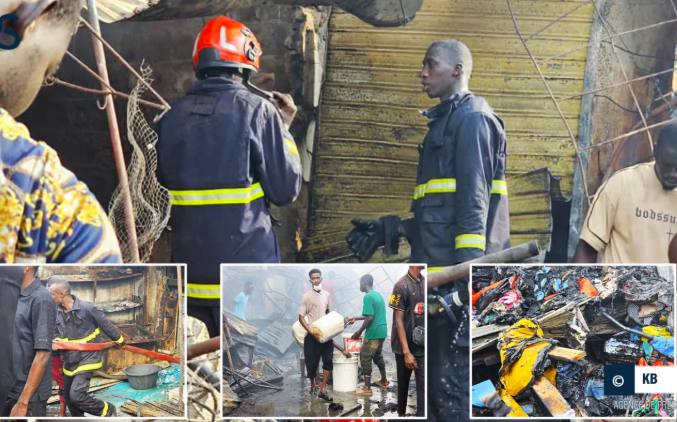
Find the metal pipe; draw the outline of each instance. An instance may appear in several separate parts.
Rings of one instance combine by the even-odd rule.
[[[187,348],[187,352],[186,355],[188,360],[191,360],[195,358],[200,356],[218,351],[221,349],[221,336],[211,338],[210,340],[196,343]]]
[[[180,378],[179,399],[179,403],[183,403],[184,391],[185,386],[184,382],[185,360],[183,348],[183,338],[184,334],[183,329],[183,319],[184,315],[182,306],[184,302],[182,292],[183,292],[182,283],[182,271],[183,267],[179,265],[177,268],[177,284],[179,303],[178,302],[179,313],[178,311],[179,317],[177,322],[178,328],[178,346],[180,357]]]
[[[126,230],[128,237],[128,246],[130,250],[131,258],[131,262],[140,262],[136,229],[132,200],[128,180],[122,145],[113,97],[107,95],[105,106],[109,127],[118,177],[124,205]],[[92,41],[98,69],[101,78],[106,81],[106,85],[110,86],[106,62],[104,47],[99,37],[100,29],[96,0],[87,0],[89,16],[91,22],[92,36]],[[102,84],[103,89],[108,87]]]
[[[131,99],[130,95],[124,93],[116,90],[112,92],[111,91],[99,90],[84,87],[61,80],[55,77],[51,77],[46,84],[48,86],[55,85],[59,85],[82,92],[91,94],[100,95],[106,96],[111,95],[115,97],[120,97],[127,100]],[[164,106],[154,103],[140,99],[135,100],[141,104],[161,110],[167,110]]]
[[[427,288],[435,288],[461,279],[469,276],[470,264],[495,263],[510,263],[521,262],[529,258],[536,256],[540,253],[540,249],[536,241],[531,242],[504,250],[453,266],[447,267],[428,275]]]
[[[355,411],[356,410],[360,409],[362,406],[360,403],[349,410],[339,415],[339,417],[342,417],[347,415]]]
[[[630,328],[626,327],[605,312],[603,311],[602,310],[601,314],[613,323],[623,330],[636,335],[653,340],[655,339],[655,336],[650,335]]]
[[[89,29],[92,34],[102,45],[102,51],[104,46],[109,49],[112,54],[133,74],[137,77],[140,82],[152,93],[159,99],[159,101],[168,109],[172,108],[164,99],[135,69],[101,36],[99,25],[98,16],[96,22],[92,22],[92,25],[88,24],[86,20],[80,18],[81,22]],[[95,0],[88,0],[88,6],[88,7],[92,7],[89,3],[93,3],[95,8]]]

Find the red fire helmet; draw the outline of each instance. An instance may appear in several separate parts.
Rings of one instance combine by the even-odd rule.
[[[251,30],[243,24],[226,16],[222,16],[211,20],[206,24],[196,39],[193,54],[193,63],[196,74],[210,68],[232,68],[247,69],[257,72],[260,67],[260,57],[262,53],[261,45]]]

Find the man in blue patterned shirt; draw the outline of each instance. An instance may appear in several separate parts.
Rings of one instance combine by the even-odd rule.
[[[84,183],[80,182],[71,172],[62,166],[55,151],[44,143],[33,141],[26,127],[13,119],[28,108],[35,98],[45,77],[55,72],[77,27],[80,5],[79,0],[3,0],[0,4],[0,16],[11,14],[19,18],[6,24],[0,35],[0,44],[8,46],[7,38],[20,36],[20,44],[14,50],[0,50],[0,162],[3,170],[0,174],[0,262],[116,263],[121,261],[119,245],[111,224],[99,203]]]

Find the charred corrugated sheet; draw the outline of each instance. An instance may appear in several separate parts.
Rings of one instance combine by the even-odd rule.
[[[285,354],[289,348],[295,341],[291,333],[291,323],[276,321],[274,323],[266,327],[258,336],[258,345],[263,348],[279,356],[281,356]]]
[[[226,344],[232,344],[229,339],[236,343],[242,343],[252,347],[256,346],[258,338],[258,327],[255,325],[241,319],[225,307],[224,309],[224,313],[227,318],[227,322],[230,328],[230,338],[227,337],[223,340],[229,343]]]
[[[542,169],[533,172],[508,178],[508,182],[511,191],[509,204],[510,208],[511,232],[511,244],[517,245],[534,240],[538,241],[540,248],[549,249],[552,231],[552,208],[553,186],[558,185],[558,181],[553,178],[548,169]]]

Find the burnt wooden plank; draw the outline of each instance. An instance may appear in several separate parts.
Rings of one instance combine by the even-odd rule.
[[[557,347],[549,352],[549,357],[553,359],[563,361],[570,362],[574,362],[580,360],[586,356],[586,352],[574,349],[565,348],[561,347]]]

